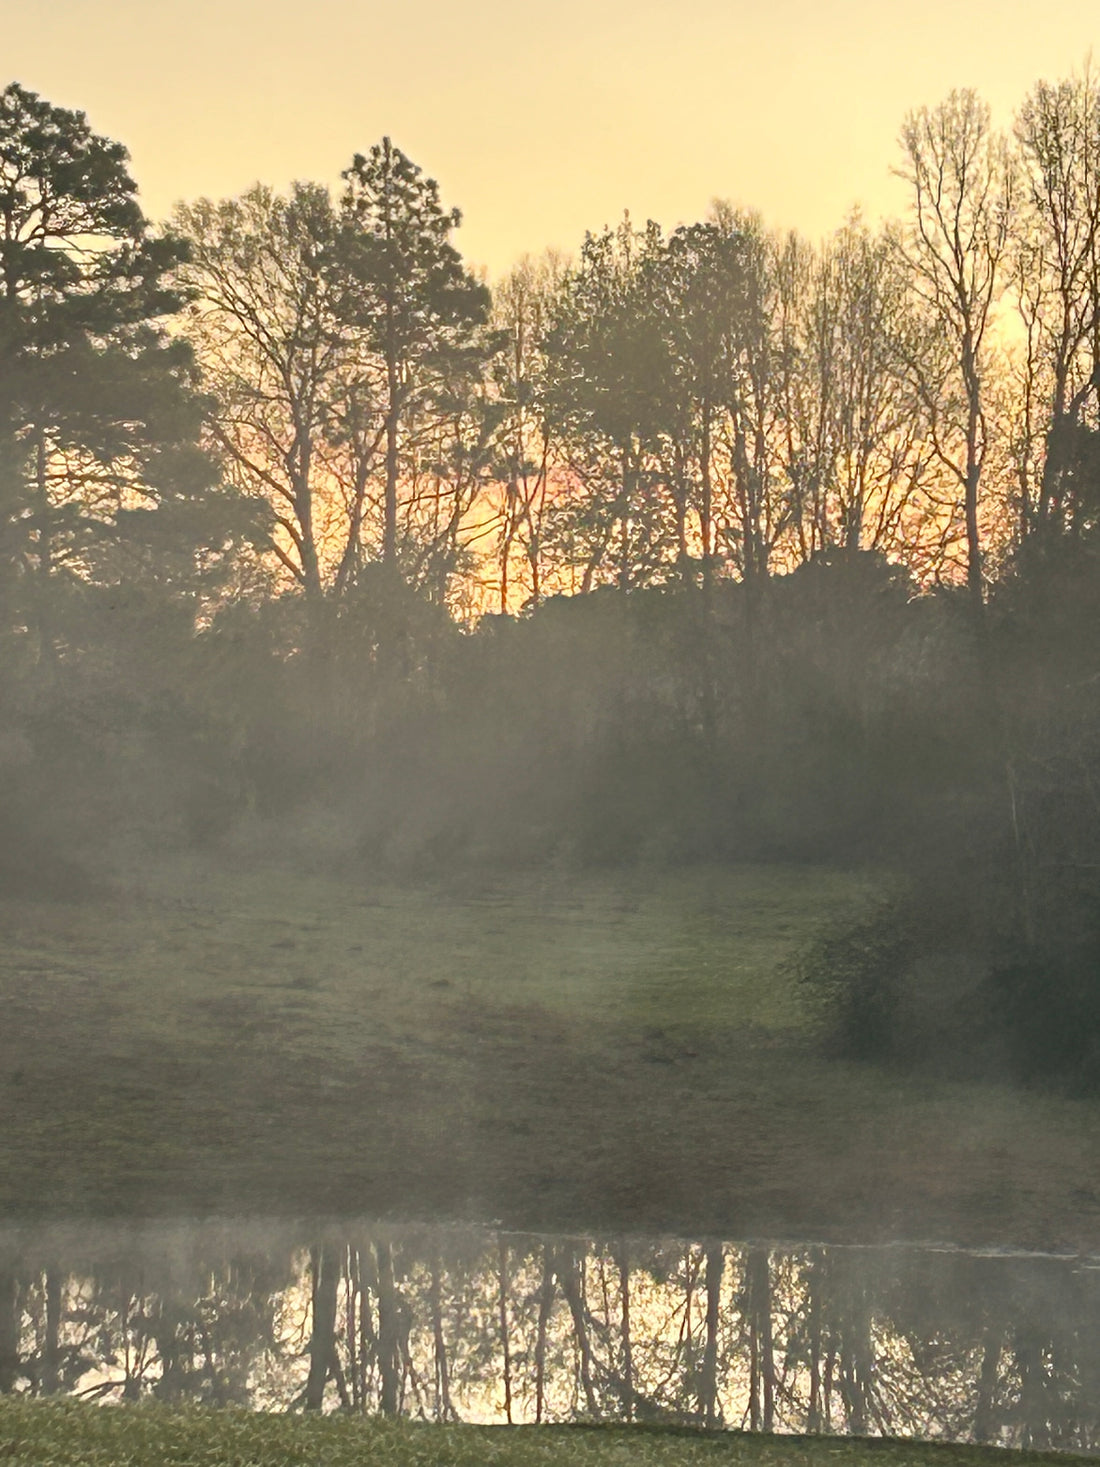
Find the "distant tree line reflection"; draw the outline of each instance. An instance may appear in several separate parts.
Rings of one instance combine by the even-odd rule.
[[[145,1397],[271,1409],[342,1410],[452,1421],[556,1422],[588,1419],[680,1422],[716,1428],[926,1437],[1084,1450],[1100,1445],[1100,1271],[1090,1260],[913,1249],[530,1237],[447,1228],[355,1226],[323,1233],[311,1247],[286,1232],[156,1230],[119,1242],[38,1234],[30,1243],[11,1233],[0,1239],[0,1391],[126,1402]]]

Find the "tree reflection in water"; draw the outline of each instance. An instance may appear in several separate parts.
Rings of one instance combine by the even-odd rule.
[[[355,1224],[304,1229],[272,1225],[10,1230],[0,1233],[0,1390],[116,1401],[143,1397],[256,1407],[398,1413],[439,1421],[641,1420],[777,1431],[905,1435],[1087,1450],[1100,1447],[1100,1264],[1089,1259],[917,1249],[533,1237],[460,1228]]]

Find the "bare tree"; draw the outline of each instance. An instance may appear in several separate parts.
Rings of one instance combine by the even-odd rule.
[[[798,493],[796,513],[799,548],[802,559],[828,546],[918,557],[926,550],[928,447],[924,440],[922,404],[907,378],[904,345],[911,336],[906,272],[886,233],[873,234],[855,214],[818,253],[809,268],[801,369],[788,374],[797,387],[786,413],[793,447],[787,452],[792,482]]]
[[[909,367],[913,384],[924,405],[931,450],[944,472],[962,493],[967,585],[973,604],[980,608],[983,597],[983,549],[980,512],[983,477],[991,446],[990,394],[986,378],[990,365],[994,310],[1004,285],[1003,271],[1012,211],[1012,176],[1005,139],[993,129],[989,107],[971,90],[954,91],[940,105],[911,112],[902,128],[903,163],[899,172],[911,187],[909,219],[897,242],[911,274],[911,287],[925,315],[927,329],[909,346]]]
[[[543,595],[544,527],[552,485],[553,440],[546,400],[546,364],[544,343],[556,310],[566,266],[564,259],[550,252],[537,261],[525,257],[499,284],[494,294],[494,325],[504,339],[494,365],[494,385],[504,411],[498,450],[498,513],[495,521],[499,609],[503,613],[510,611],[514,594],[513,575],[520,574],[527,600],[536,605]]]
[[[749,588],[766,579],[772,568],[774,553],[791,522],[789,484],[784,463],[782,357],[786,345],[783,335],[784,289],[790,285],[787,255],[798,243],[769,234],[757,216],[738,212],[725,205],[715,205],[712,218],[720,230],[739,239],[743,277],[740,308],[730,344],[724,418],[718,437],[726,466],[723,489],[715,509],[715,540],[725,551]]]
[[[270,502],[273,512],[272,554],[315,611],[327,594],[340,594],[364,558],[364,535],[372,508],[371,483],[387,431],[377,364],[359,334],[346,326],[344,293],[335,264],[337,225],[328,191],[317,185],[296,184],[286,198],[258,185],[240,198],[217,203],[204,200],[178,210],[175,224],[191,244],[191,258],[182,275],[193,296],[188,325],[216,403],[210,426],[242,491]]]
[[[1021,201],[1015,224],[1013,247],[1017,300],[1026,343],[1020,392],[1018,461],[1020,476],[1022,533],[1054,523],[1065,529],[1074,524],[1076,504],[1070,486],[1077,436],[1090,410],[1095,427],[1100,356],[1100,87],[1089,69],[1079,77],[1054,84],[1039,82],[1017,113],[1015,132],[1020,163]]]

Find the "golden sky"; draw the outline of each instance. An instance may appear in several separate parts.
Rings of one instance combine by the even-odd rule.
[[[576,247],[584,233],[629,212],[670,226],[701,217],[715,196],[760,209],[770,223],[818,235],[833,228],[855,202],[872,215],[896,210],[900,196],[891,174],[899,125],[906,110],[966,84],[980,89],[1004,121],[1033,80],[1077,71],[1100,37],[1098,0],[636,0],[302,0],[0,0],[0,85],[15,79],[58,104],[85,109],[94,127],[128,145],[147,212],[160,218],[178,198],[236,193],[258,178],[281,187],[294,177],[335,181],[354,153],[387,134],[440,182],[445,203],[460,205],[466,220],[457,241],[467,257],[497,273],[524,252]]]

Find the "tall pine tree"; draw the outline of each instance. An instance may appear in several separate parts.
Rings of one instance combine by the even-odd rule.
[[[386,448],[382,561],[390,572],[399,566],[398,509],[402,439],[414,420],[436,409],[448,410],[472,373],[479,371],[488,349],[484,329],[489,315],[490,293],[466,268],[449,238],[462,219],[458,210],[441,207],[438,185],[386,137],[366,155],[356,155],[343,176],[347,185],[342,206],[349,317],[366,329],[384,364]]]
[[[192,596],[197,572],[217,561],[243,528],[216,489],[216,467],[198,444],[204,402],[194,389],[191,351],[183,340],[168,334],[164,323],[181,302],[170,280],[184,248],[177,240],[152,234],[138,204],[123,145],[93,133],[83,113],[54,106],[15,83],[0,93],[0,601],[6,624],[24,628],[37,654],[52,653],[79,619],[66,615],[74,598],[81,603],[97,587],[135,583]]]

